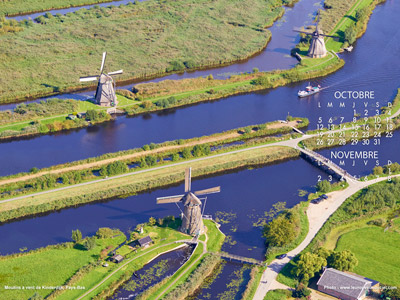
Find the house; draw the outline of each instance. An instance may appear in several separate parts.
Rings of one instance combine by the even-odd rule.
[[[153,242],[151,238],[149,237],[151,236],[147,236],[138,240],[138,243],[140,247],[147,247]]]
[[[360,300],[364,298],[369,292],[371,288],[379,284],[378,282],[353,274],[342,272],[332,268],[326,268],[322,275],[317,283],[318,290],[322,292],[337,298],[344,300]]]
[[[111,257],[111,261],[116,262],[114,263],[119,263],[124,259],[122,255],[114,255]]]
[[[84,113],[77,113],[77,117],[83,119],[85,118],[86,114]]]

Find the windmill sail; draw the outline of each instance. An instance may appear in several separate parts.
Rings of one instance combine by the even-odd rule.
[[[186,234],[193,235],[198,235],[202,233],[204,229],[201,207],[202,201],[196,196],[209,194],[216,193],[220,192],[220,187],[215,187],[194,192],[195,193],[191,192],[191,168],[187,168],[185,171],[185,194],[165,197],[161,197],[157,198],[157,204],[173,203],[182,202],[184,206],[183,216],[180,231]]]
[[[115,72],[103,73],[104,69],[106,60],[107,52],[103,52],[102,60],[100,70],[100,75],[94,76],[81,77],[79,82],[87,82],[94,81],[98,80],[98,84],[96,90],[95,97],[96,103],[102,106],[115,106],[118,104],[117,99],[115,92],[115,85],[113,80],[111,76],[114,75],[118,75],[123,73],[123,70],[113,71]]]
[[[201,190],[195,192],[193,193],[197,196],[209,194],[218,193],[220,192],[220,186],[216,186],[218,187],[215,187],[207,189]]]
[[[184,196],[185,195],[178,195],[174,196],[160,197],[156,199],[158,204],[175,203],[180,202]]]

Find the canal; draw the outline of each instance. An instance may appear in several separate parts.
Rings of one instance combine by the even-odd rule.
[[[113,121],[88,128],[32,138],[0,143],[0,152],[7,154],[0,157],[0,175],[4,175],[26,171],[33,167],[41,168],[52,165],[100,155],[105,153],[128,149],[155,142],[205,135],[242,126],[285,118],[287,114],[310,118],[310,128],[314,129],[320,116],[325,122],[331,117],[336,118],[343,116],[348,122],[354,116],[351,99],[345,108],[339,106],[340,100],[333,97],[335,91],[358,90],[375,90],[375,99],[368,104],[368,109],[373,112],[373,102],[379,101],[383,105],[392,100],[400,84],[400,58],[397,51],[400,44],[400,32],[398,27],[391,25],[396,23],[397,17],[400,12],[400,3],[388,0],[385,4],[378,6],[372,16],[365,34],[356,44],[353,52],[341,55],[346,61],[345,67],[333,74],[312,82],[327,88],[320,93],[308,98],[299,99],[296,95],[299,89],[304,88],[305,82],[257,93],[235,96],[208,103],[204,103],[179,109],[144,115],[132,118],[120,117]],[[272,41],[277,40],[288,34],[286,29],[279,35],[273,35]],[[357,111],[362,109],[364,104],[361,99],[355,102]],[[303,0],[295,5],[304,5],[313,1]],[[288,18],[276,31],[287,23],[296,24]],[[309,8],[309,13],[316,11],[312,4]],[[286,60],[285,54],[281,53],[281,60]],[[278,68],[280,59],[274,59]],[[303,22],[312,19],[308,15]],[[269,53],[268,46],[265,51]],[[287,41],[282,44],[287,46]],[[327,106],[332,102],[332,107]],[[293,13],[297,11],[295,6]],[[305,13],[299,10],[299,14]]]

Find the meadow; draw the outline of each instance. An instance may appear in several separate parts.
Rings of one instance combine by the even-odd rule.
[[[118,80],[138,78],[154,75],[234,62],[248,57],[264,48],[270,37],[270,32],[264,28],[269,25],[284,12],[281,0],[233,0],[227,5],[226,1],[195,0],[161,1],[152,0],[127,5],[81,9],[73,13],[53,16],[48,14],[37,19],[39,23],[25,22],[21,32],[0,35],[0,71],[9,75],[0,79],[0,102],[13,101],[27,97],[56,93],[79,87],[79,77],[97,73],[100,65],[103,50],[108,52],[106,67],[107,72],[124,69],[124,74],[118,77]]]
[[[26,299],[30,297],[36,292],[43,296],[49,295],[54,289],[35,289],[35,287],[50,286],[48,287],[61,286],[81,268],[95,262],[99,259],[100,253],[103,249],[109,246],[115,247],[125,240],[125,236],[121,232],[117,237],[106,239],[96,239],[96,246],[90,250],[85,250],[80,247],[74,247],[72,243],[69,243],[42,248],[31,252],[8,256],[1,257],[0,262],[0,267],[1,298],[5,300]],[[20,286],[22,290],[8,290],[4,289],[4,285],[13,286]],[[26,287],[34,287],[34,289],[30,289]]]
[[[384,229],[376,226],[359,229],[349,232],[341,236],[337,244],[336,250],[340,251],[346,249],[352,251],[355,255],[359,262],[353,271],[356,273],[378,281],[384,284],[391,285],[400,285],[400,250],[398,246],[400,243],[400,236],[399,232],[400,224],[400,220],[396,219],[397,231],[393,230],[384,231]]]

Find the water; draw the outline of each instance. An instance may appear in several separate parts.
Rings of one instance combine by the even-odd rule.
[[[343,115],[348,122],[353,116],[352,101],[342,100],[348,104],[346,108],[339,108],[339,100],[333,98],[334,92],[358,89],[363,90],[374,90],[376,99],[383,105],[392,100],[400,83],[400,58],[398,54],[400,43],[400,30],[394,25],[400,12],[400,2],[388,1],[384,5],[378,6],[371,17],[366,33],[357,43],[352,53],[342,54],[347,63],[341,70],[329,76],[312,81],[328,88],[320,93],[307,98],[300,99],[296,97],[297,91],[305,86],[304,82],[262,92],[230,97],[212,102],[204,103],[188,107],[129,118],[121,117],[111,122],[89,128],[4,143],[0,144],[0,151],[7,154],[0,157],[0,176],[29,170],[33,167],[41,168],[52,165],[136,147],[155,142],[206,135],[238,127],[285,118],[288,114],[310,118],[310,128],[314,129],[320,116],[325,123],[331,117],[336,118]],[[357,110],[362,109],[363,101],[356,100]],[[288,34],[284,32],[279,36],[272,37],[277,40]],[[326,108],[329,102],[333,103],[333,108]],[[305,0],[297,5],[314,2]],[[311,4],[310,11],[315,10]],[[373,111],[370,104],[368,110]],[[321,108],[317,107],[320,102]],[[280,63],[277,58],[276,63]]]
[[[250,275],[251,267],[237,262],[223,261],[221,268],[218,271],[213,277],[214,280],[210,283],[205,285],[204,284],[187,300],[202,299],[225,299],[240,300],[248,282],[250,279]],[[229,283],[230,287],[227,286]]]
[[[189,258],[194,249],[193,246],[187,246],[174,251],[172,251],[161,255],[149,263],[139,270],[135,272],[137,276],[132,275],[131,279],[120,287],[116,291],[110,299],[117,300],[133,299],[138,295],[150,287],[156,284],[166,277],[174,274]]]
[[[192,186],[193,190],[198,190],[220,185],[222,189],[221,193],[210,195],[205,205],[204,214],[214,215],[218,212],[232,212],[234,216],[233,221],[226,224],[222,224],[221,229],[226,235],[231,235],[235,245],[224,244],[223,250],[235,254],[260,259],[264,257],[264,242],[261,236],[261,229],[252,225],[263,213],[271,208],[273,204],[279,201],[287,202],[287,206],[291,207],[303,199],[298,196],[298,188],[313,192],[319,174],[326,180],[327,175],[316,167],[301,159],[296,159],[255,169],[240,171],[202,179],[194,180]],[[45,215],[0,225],[0,254],[5,254],[15,252],[24,247],[31,249],[53,244],[70,241],[72,230],[78,229],[82,231],[83,236],[94,235],[99,227],[119,228],[125,232],[135,228],[137,224],[147,222],[150,217],[160,218],[169,215],[180,215],[179,209],[173,204],[157,205],[155,199],[164,196],[181,194],[184,189],[182,184],[176,186],[115,200],[95,203],[67,209]]]

